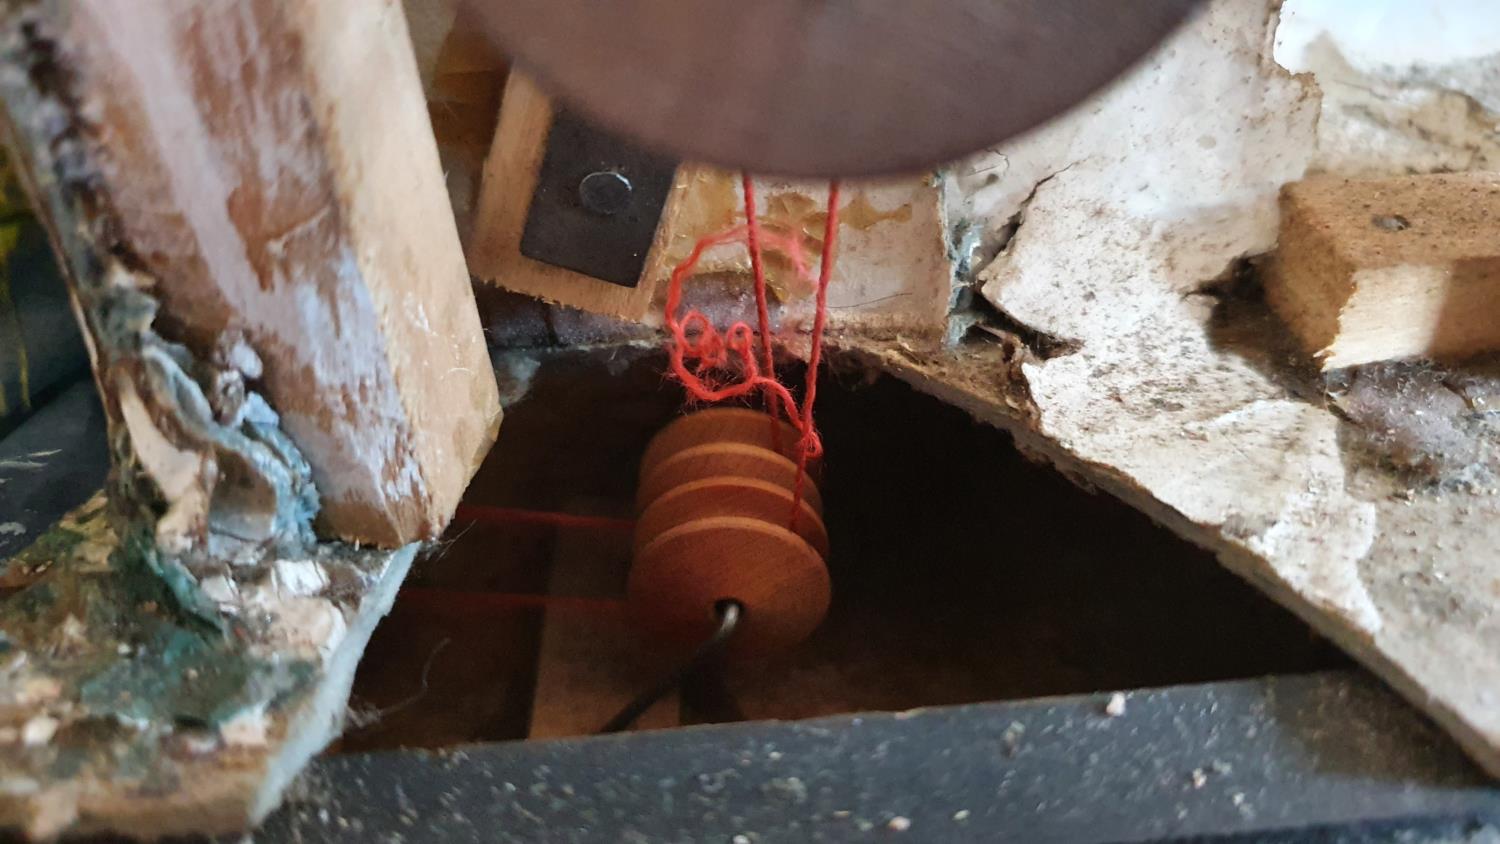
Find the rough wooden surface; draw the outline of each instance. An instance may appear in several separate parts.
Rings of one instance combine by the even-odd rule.
[[[1488,173],[1459,173],[1362,180],[1325,176],[1290,184],[1282,192],[1279,249],[1266,284],[1267,300],[1297,334],[1305,350],[1328,369],[1378,361],[1416,357],[1458,359],[1500,347],[1500,178]]]
[[[541,637],[528,738],[541,739],[594,734],[618,712],[673,667],[640,646],[640,633],[631,623],[623,602],[615,612],[592,607],[582,610],[562,602],[547,610]],[[554,596],[617,599],[623,594],[629,568],[629,547],[615,537],[567,530],[558,535],[548,590]],[[660,729],[680,726],[680,696],[675,689],[643,713],[631,729]],[[567,512],[608,512],[608,507],[597,500],[575,499]]]
[[[602,315],[658,325],[667,276],[691,251],[698,239],[743,223],[743,195],[738,174],[689,163],[680,167],[637,287],[625,288],[525,257],[518,250],[552,115],[549,101],[527,77],[510,74],[466,243],[472,275],[508,289]],[[830,295],[832,321],[856,322],[885,330],[933,334],[941,332],[950,292],[951,277],[940,191],[932,177],[924,176],[846,184],[839,258]],[[807,236],[813,259],[820,251],[826,184],[756,177],[760,216],[767,229]],[[717,318],[753,316],[747,255],[742,246],[730,245],[707,250],[689,287],[689,302],[708,302]],[[779,315],[793,334],[810,320],[812,287],[793,274],[788,260],[768,252],[768,276]],[[467,185],[454,185],[455,193],[466,196]]]
[[[262,390],[310,464],[322,498],[321,527],[330,536],[393,547],[440,533],[499,423],[498,402],[400,7],[396,2],[191,3],[160,0],[119,16],[107,4],[71,3],[59,46],[74,96],[94,124],[107,192],[163,308],[157,328],[207,359],[226,334],[240,334],[263,364]]]

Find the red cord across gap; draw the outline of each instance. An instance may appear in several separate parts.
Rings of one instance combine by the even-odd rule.
[[[398,607],[447,613],[468,611],[481,612],[534,609],[587,611],[591,613],[608,612],[624,612],[627,601],[618,598],[479,591],[433,587],[403,586],[398,597]]]
[[[497,525],[524,524],[623,532],[628,533],[634,529],[635,521],[630,519],[576,515],[564,513],[477,505],[460,504],[455,514],[455,521]]]

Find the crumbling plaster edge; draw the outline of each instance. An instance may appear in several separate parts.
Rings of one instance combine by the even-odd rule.
[[[1267,560],[1239,542],[1225,535],[1220,526],[1199,523],[1157,498],[1150,490],[1113,466],[1082,459],[1034,428],[1028,420],[984,398],[935,378],[915,366],[868,348],[855,338],[845,338],[841,350],[900,380],[915,389],[963,411],[979,421],[1011,433],[1017,448],[1031,459],[1047,463],[1071,481],[1088,490],[1103,492],[1140,512],[1184,540],[1214,553],[1219,563],[1288,610],[1394,688],[1404,699],[1421,710],[1456,740],[1489,775],[1500,780],[1500,735],[1491,735],[1461,712],[1458,704],[1437,695],[1402,666],[1382,653],[1375,638],[1329,620],[1335,617],[1290,587]]]

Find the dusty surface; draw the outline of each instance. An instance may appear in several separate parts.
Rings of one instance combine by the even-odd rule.
[[[19,828],[37,839],[64,832],[113,831],[140,836],[242,830],[276,807],[282,791],[305,762],[339,733],[354,666],[377,620],[386,613],[416,549],[359,552],[326,545],[308,557],[280,559],[265,567],[247,566],[199,584],[227,626],[222,635],[172,610],[169,597],[131,569],[104,512],[103,497],[96,497],[19,555],[0,565],[0,709],[0,829]]]
[[[1476,366],[1433,373],[1424,365],[1348,375],[1350,385],[1309,379],[1281,324],[1264,314],[1246,258],[1271,250],[1276,234],[1275,192],[1315,160],[1318,98],[1307,80],[1290,77],[1267,58],[1274,19],[1256,0],[1223,0],[1133,76],[1071,118],[1002,148],[954,175],[963,210],[984,225],[978,244],[981,294],[998,313],[981,314],[976,325],[999,341],[983,351],[930,352],[886,338],[844,341],[925,390],[1017,431],[1017,443],[1086,483],[1106,489],[1200,544],[1356,655],[1444,725],[1491,771],[1500,775],[1500,530],[1493,482],[1484,467],[1495,444],[1483,401],[1494,386]],[[1478,404],[1442,389],[1419,401],[1420,384],[1467,384]],[[1483,456],[1478,462],[1444,463],[1457,442]]]

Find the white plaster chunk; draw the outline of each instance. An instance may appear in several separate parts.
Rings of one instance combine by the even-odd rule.
[[[28,747],[39,747],[47,744],[52,740],[61,723],[55,718],[45,715],[36,715],[27,721],[21,729],[21,739],[23,744]]]
[[[204,597],[220,605],[222,609],[231,609],[238,597],[238,590],[233,580],[223,575],[217,575],[204,578],[199,582],[199,588]]]
[[[220,734],[225,744],[234,747],[263,747],[267,744],[270,722],[264,710],[258,707],[240,712],[220,726]]]
[[[1432,714],[1493,771],[1500,772],[1500,532],[1496,497],[1461,492],[1415,501],[1395,499],[1390,478],[1348,461],[1337,416],[1293,392],[1263,365],[1217,343],[1211,331],[1215,299],[1199,292],[1239,259],[1275,248],[1278,190],[1318,160],[1319,98],[1308,77],[1292,77],[1269,56],[1276,23],[1264,0],[1218,0],[1141,67],[1073,114],[978,157],[952,174],[950,211],[975,215],[986,234],[995,236],[1020,217],[1015,236],[980,276],[983,295],[1006,314],[1035,331],[1074,343],[1072,350],[1021,367],[1035,408],[1039,448],[1202,544],[1215,548],[1224,562],[1316,625]],[[973,407],[966,385],[951,369],[931,389]],[[1003,399],[979,395],[992,408]]]
[[[328,575],[320,564],[312,560],[295,560],[281,559],[274,562],[274,568],[277,585],[284,594],[296,596],[309,596],[319,593],[329,585]]]

